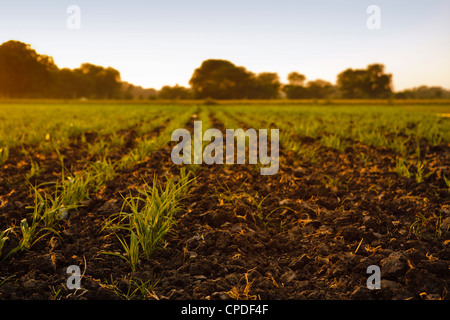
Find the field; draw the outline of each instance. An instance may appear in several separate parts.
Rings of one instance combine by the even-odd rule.
[[[9,102],[0,104],[0,299],[351,299],[450,299],[450,104],[322,104],[212,104],[196,103],[172,104],[64,102]],[[178,128],[193,130],[194,120],[202,120],[203,129],[280,129],[280,164],[278,174],[265,176],[260,174],[261,164],[205,164],[175,165],[171,160],[171,150],[177,143],[171,141],[171,133]],[[366,286],[370,264],[381,267],[381,290],[369,290]],[[69,266],[79,266],[81,273],[79,288],[70,287]]]

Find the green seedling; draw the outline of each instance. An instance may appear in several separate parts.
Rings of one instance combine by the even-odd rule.
[[[359,153],[358,158],[365,164],[363,165],[368,165],[371,161],[370,157],[366,153],[360,152],[362,153]]]
[[[111,147],[117,148],[123,146],[125,142],[125,138],[123,135],[116,133],[118,132],[113,132],[109,138],[109,143]]]
[[[417,167],[417,171],[415,174],[415,179],[417,183],[422,183],[424,180],[425,179],[431,175],[431,172],[430,172],[426,174],[424,173],[425,169],[425,164],[427,163],[420,161],[418,161]]]
[[[311,163],[315,163],[319,162],[318,151],[319,147],[318,146],[306,147],[308,146],[301,147],[301,145],[297,152],[297,154],[301,157],[306,161],[310,161]]]
[[[59,191],[59,195],[61,198],[61,202],[63,206],[70,206],[74,208],[78,206],[80,202],[87,200],[89,197],[90,186],[94,184],[94,180],[91,174],[87,173],[77,174],[79,175],[70,176],[64,180],[61,185],[57,184],[56,190]]]
[[[89,143],[87,147],[88,149],[88,154],[91,155],[99,155],[104,157],[108,154],[109,150],[109,146],[107,142],[104,138],[101,138],[100,140],[94,143]]]
[[[117,168],[118,170],[123,171],[128,171],[130,170],[136,165],[137,161],[137,157],[134,152],[130,152],[130,153],[121,158],[120,160],[116,162]]]
[[[7,160],[9,156],[9,149],[6,147],[2,148],[0,148],[0,164],[2,164],[7,161]]]
[[[20,241],[18,246],[19,250],[28,249],[30,249],[33,243],[36,231],[36,225],[34,222],[31,227],[28,224],[27,220],[23,219],[20,224],[20,228],[22,233],[22,237]]]
[[[138,190],[139,196],[130,196],[124,199],[124,204],[120,213],[113,215],[112,219],[108,221],[105,227],[113,231],[120,230],[130,233],[130,243],[129,245],[123,237],[118,237],[121,244],[126,253],[122,258],[126,259],[132,268],[136,268],[138,257],[142,249],[142,255],[148,259],[154,251],[158,249],[163,241],[164,236],[169,232],[174,222],[173,216],[179,209],[179,202],[186,192],[186,188],[191,181],[185,173],[185,169],[182,169],[177,183],[172,179],[167,180],[165,188],[158,188],[158,184],[155,176],[151,189],[146,182],[144,188]],[[113,253],[108,254],[118,255]]]
[[[170,229],[174,222],[172,216],[175,208],[166,207],[168,203],[159,201],[159,195],[153,191],[150,199],[146,199],[145,201],[151,200],[144,205],[142,210],[138,210],[138,207],[140,200],[131,198],[126,201],[131,211],[129,218],[130,223],[129,226],[131,230],[135,230],[137,235],[145,257],[148,258],[158,247],[163,238]]]
[[[38,163],[32,160],[30,160],[31,168],[30,167],[30,172],[26,174],[26,178],[29,179],[30,179],[33,177],[38,177],[40,174],[42,170]]]
[[[50,228],[43,228],[38,231],[38,223],[33,220],[31,226],[28,223],[27,219],[23,219],[20,224],[20,228],[22,236],[17,247],[11,250],[4,258],[5,259],[11,255],[18,251],[28,250],[39,240],[48,233],[43,233],[41,236],[37,237],[39,233],[47,231],[53,232],[57,234],[56,231]]]
[[[405,155],[406,153],[407,148],[406,147],[406,141],[402,141],[404,140],[397,138],[393,140],[391,144],[391,147],[401,155]]]
[[[445,183],[447,187],[448,192],[450,192],[450,179],[448,178],[444,175],[443,178]]]
[[[64,183],[62,186],[57,183],[53,194],[44,191],[40,191],[39,187],[42,187],[43,185],[31,187],[32,191],[34,194],[34,205],[26,208],[33,209],[32,217],[33,221],[43,225],[44,228],[51,228],[58,220],[67,219],[70,210],[78,207],[77,201],[80,197],[73,192],[73,187],[71,187],[71,183]]]
[[[152,188],[139,190],[140,196],[136,198],[131,197],[126,202],[131,210],[131,214],[129,218],[131,229],[135,231],[142,248],[145,257],[148,258],[157,249],[163,238],[174,223],[173,217],[179,209],[178,203],[184,195],[185,189],[190,181],[183,171],[178,182],[174,182],[172,178],[168,180],[164,189],[158,189],[156,179],[154,179]],[[141,201],[144,205],[141,210],[138,209]]]
[[[155,140],[140,140],[137,147],[135,155],[136,155],[138,161],[142,161],[143,160],[150,155],[153,151],[158,149],[156,145],[156,144]]]
[[[334,189],[338,187],[339,187],[340,183],[338,178],[336,177],[334,177],[324,174],[325,180],[324,178],[325,185],[327,188],[331,188]]]
[[[414,222],[410,226],[409,234],[417,237],[418,239],[425,238],[441,239],[445,233],[441,230],[442,220],[442,215],[437,216],[436,214],[432,214],[431,216],[427,217],[423,214],[419,212],[416,217]],[[434,226],[432,225],[434,220]]]
[[[119,281],[113,279],[111,274],[111,284],[104,285],[107,289],[112,289],[116,295],[120,298],[125,300],[144,299],[153,298],[157,297],[153,291],[158,282],[158,281],[154,282],[150,279],[151,280],[144,281],[141,279],[130,279],[126,288],[126,293],[123,289],[119,288]]]
[[[7,237],[8,233],[12,230],[12,228],[8,228],[0,233],[0,258],[2,254],[2,250],[4,246],[4,245],[9,238]]]
[[[141,299],[145,299],[150,297],[154,297],[156,296],[154,292],[153,291],[156,286],[158,282],[158,280],[155,282],[151,281],[153,280],[148,280],[144,282],[142,279],[137,279],[137,281],[132,280],[131,282],[130,280],[130,284],[134,284],[136,287],[136,289],[130,293],[132,298],[136,296],[138,292],[140,293],[140,297]]]
[[[130,239],[130,244],[128,245],[126,241],[123,237],[118,237],[118,239],[122,246],[125,252],[125,255],[109,253],[111,254],[122,258],[126,260],[130,266],[132,270],[132,271],[136,271],[137,266],[139,261],[139,242],[138,242],[136,234],[133,232],[131,232]]]
[[[256,215],[260,222],[264,224],[265,225],[267,225],[269,216],[273,213],[276,209],[267,214],[264,214],[263,203],[271,194],[268,194],[260,200],[256,199],[257,198],[250,195],[248,195],[248,198],[251,204],[255,207],[256,213]]]
[[[402,177],[410,178],[411,176],[411,174],[409,170],[409,166],[406,163],[405,159],[401,158],[397,158],[396,161],[396,165],[395,170],[398,175]]]
[[[89,177],[89,187],[95,191],[98,191],[100,187],[105,186],[106,182],[113,179],[116,175],[116,169],[114,165],[110,159],[105,158],[100,161],[97,161],[89,165],[88,171],[92,174]]]
[[[342,152],[344,152],[349,145],[337,135],[333,134],[329,135],[326,135],[322,137],[321,141],[324,146],[338,150]]]

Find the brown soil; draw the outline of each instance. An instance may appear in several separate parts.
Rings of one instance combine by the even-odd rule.
[[[148,260],[142,258],[135,273],[124,260],[101,252],[106,251],[123,252],[116,237],[102,228],[105,220],[122,209],[122,197],[143,184],[143,178],[150,183],[155,174],[163,181],[165,176],[177,174],[179,168],[171,163],[170,156],[171,146],[155,152],[131,171],[119,175],[58,226],[61,238],[49,234],[37,242],[29,252],[19,252],[0,262],[0,299],[120,299],[118,293],[132,292],[140,280],[156,284],[145,297],[152,299],[233,299],[449,299],[450,279],[450,233],[446,231],[450,223],[450,196],[440,176],[449,170],[450,146],[433,147],[425,145],[431,165],[442,170],[436,171],[420,184],[411,179],[401,178],[393,171],[395,155],[392,151],[354,143],[344,153],[322,147],[318,149],[319,163],[308,162],[292,153],[281,150],[279,172],[272,176],[261,176],[257,167],[249,165],[202,165],[177,217],[177,224],[166,238],[165,245]],[[20,154],[13,152],[0,173],[0,230],[16,225],[31,211],[25,207],[33,203],[28,186],[20,178],[29,168]],[[79,291],[69,290],[65,286],[68,277],[66,270],[69,265],[78,265],[84,273]],[[381,290],[370,290],[366,287],[367,269],[371,265],[381,266]],[[49,169],[41,174],[39,181],[52,181],[61,174],[54,156],[48,164]],[[64,153],[68,163],[84,152],[74,144]],[[20,230],[15,230],[3,249],[3,255],[16,246]],[[319,145],[314,139],[299,137],[304,144]],[[213,118],[213,127],[224,130],[220,120]],[[370,157],[368,164],[357,157],[362,152]]]

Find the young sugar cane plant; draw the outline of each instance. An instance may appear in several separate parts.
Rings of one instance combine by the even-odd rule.
[[[400,157],[396,159],[396,163],[395,170],[397,174],[401,177],[411,178],[411,174],[409,170],[409,166],[406,161],[405,159]]]
[[[450,178],[447,178],[444,174],[443,178],[445,183],[447,187],[447,190],[450,194]]]
[[[52,232],[58,235],[57,231],[51,228],[45,227],[40,227],[39,222],[33,218],[30,226],[26,218],[25,218],[21,220],[20,227],[21,232],[22,236],[17,246],[4,256],[3,260],[7,258],[11,255],[19,251],[28,250],[40,239],[42,238],[50,232]],[[3,246],[3,244],[0,245]]]
[[[90,180],[88,185],[90,190],[92,190],[95,192],[99,191],[100,188],[105,185],[107,181],[112,180],[116,175],[116,166],[106,157],[102,159],[90,164],[88,169]]]
[[[6,146],[5,148],[0,148],[0,164],[3,164],[8,159],[9,155],[9,150]]]
[[[21,238],[17,247],[10,251],[4,258],[18,251],[28,250],[40,239],[50,232],[58,235],[58,233],[54,228],[55,224],[60,220],[67,218],[69,210],[74,209],[78,207],[78,202],[85,196],[82,192],[78,182],[69,176],[68,180],[63,179],[62,183],[58,182],[54,183],[44,183],[36,186],[31,184],[31,191],[34,195],[34,204],[26,209],[32,209],[31,219],[23,218],[20,223]],[[44,187],[55,184],[53,191],[46,190]]]
[[[0,258],[2,255],[2,250],[6,242],[9,238],[7,237],[8,233],[12,230],[12,228],[8,228],[0,233]]]
[[[62,185],[57,182],[53,193],[50,193],[45,190],[41,190],[42,187],[49,184],[42,184],[38,186],[31,186],[31,190],[34,194],[34,205],[26,208],[33,209],[31,216],[31,225],[29,225],[27,219],[22,219],[20,226],[22,237],[16,251],[26,250],[30,249],[33,244],[49,232],[53,232],[58,236],[58,232],[54,228],[54,226],[59,220],[67,218],[69,210],[74,209],[78,207],[77,203],[79,195],[75,195],[72,182],[64,183]],[[41,232],[42,236],[37,237]]]
[[[28,250],[40,239],[50,232],[58,234],[54,227],[59,221],[67,219],[70,211],[79,207],[81,203],[89,198],[89,192],[98,186],[103,185],[105,181],[112,178],[115,173],[110,161],[98,161],[90,166],[90,170],[77,174],[66,173],[61,156],[60,158],[63,168],[61,180],[34,185],[29,182],[31,191],[34,196],[34,204],[26,209],[32,209],[31,219],[23,219],[20,224],[20,228],[22,236],[17,247],[12,250],[7,256],[17,251]]]
[[[169,232],[175,221],[174,218],[175,213],[180,209],[179,202],[186,193],[186,188],[192,181],[183,168],[177,181],[174,179],[168,179],[164,188],[158,187],[158,183],[156,177],[154,178],[152,188],[145,181],[145,187],[138,190],[139,195],[135,196],[131,195],[125,199],[121,212],[115,215],[106,223],[105,228],[114,231],[126,255],[110,252],[103,252],[105,253],[120,257],[127,261],[133,271],[135,270],[139,259],[142,256],[148,260],[154,251],[158,249],[163,241],[165,235]],[[121,231],[125,231],[129,236],[124,236]]]
[[[35,220],[33,220],[31,226],[28,223],[27,218],[22,219],[20,224],[20,228],[22,235],[21,239],[19,241],[18,245],[4,256],[2,260],[6,259],[11,255],[18,251],[29,250],[33,244],[43,236],[43,235],[36,239],[37,235],[37,224]],[[1,258],[3,246],[8,239],[7,234],[12,231],[18,227],[13,227],[7,229],[0,234],[0,256]]]
[[[61,185],[58,182],[53,193],[39,190],[39,186],[33,186],[31,187],[35,197],[34,205],[27,208],[33,209],[32,219],[47,228],[52,228],[58,220],[67,218],[69,210],[77,208],[78,199],[84,195],[74,192],[79,189],[76,185],[74,188],[74,182],[70,181]]]

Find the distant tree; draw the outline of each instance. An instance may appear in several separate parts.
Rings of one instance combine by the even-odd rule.
[[[367,67],[367,69],[348,69],[340,73],[337,77],[337,86],[341,91],[344,98],[388,98],[392,92],[392,74],[384,74],[384,65],[380,64],[372,64]]]
[[[203,62],[200,67],[195,70],[189,82],[193,90],[195,98],[206,99],[204,98],[223,99],[242,99],[249,98],[254,85],[254,74],[248,71],[243,67],[239,67],[226,60],[222,60],[210,59]]]
[[[283,86],[282,89],[288,99],[304,99],[308,98],[307,90],[304,86],[304,85],[306,78],[304,75],[294,71],[294,72],[289,73],[287,77],[288,83],[288,84]]]
[[[192,98],[192,95],[189,89],[178,85],[177,83],[176,85],[172,87],[167,85],[162,87],[160,91],[158,93],[158,97],[162,99],[168,99],[172,100],[183,99],[187,99]]]
[[[407,89],[396,93],[395,92],[394,97],[398,99],[438,99],[442,98],[449,99],[450,97],[450,90],[447,90],[441,87],[436,86],[432,87],[424,86],[425,85],[417,87],[411,89]]]
[[[288,99],[306,99],[307,97],[307,89],[303,86],[288,85],[284,85],[282,89]]]
[[[67,68],[63,68],[57,72],[55,76],[57,80],[52,97],[59,98],[69,99],[73,99],[85,97],[89,97],[93,96],[95,86],[94,79],[87,76],[79,69],[72,70]]]
[[[86,77],[86,84],[92,86],[88,89],[89,97],[101,99],[111,99],[120,97],[121,87],[120,72],[110,67],[106,68],[88,63],[83,63],[79,68],[74,70],[75,72],[80,73]]]
[[[338,75],[337,80],[337,86],[341,91],[344,98],[368,98],[365,87],[367,82],[366,77],[366,70],[359,70],[347,69]]]
[[[112,99],[119,98],[123,98],[122,85],[120,78],[120,73],[116,70],[110,67],[106,68],[88,63],[83,63],[79,68],[73,69],[64,68],[55,72],[54,75],[55,82],[52,91],[51,97],[71,99],[80,98]]]
[[[318,79],[313,81],[309,81],[306,86],[306,94],[308,98],[311,98],[322,99],[330,97],[333,91],[333,87],[335,87],[329,82],[324,80]]]
[[[369,98],[388,98],[392,92],[392,75],[384,73],[385,66],[381,64],[372,64],[367,67],[367,76],[368,78],[367,91]]]
[[[154,89],[146,89],[121,81],[119,71],[110,67],[104,67],[86,63],[75,69],[58,68],[51,57],[39,54],[27,44],[12,40],[0,45],[0,97],[23,98],[82,98],[113,99],[117,98],[134,99],[154,99],[158,97],[166,99],[210,98],[215,99],[272,99],[280,96],[280,90],[289,99],[331,98],[335,97],[350,98],[389,98],[392,94],[392,74],[386,74],[384,64],[371,64],[365,69],[348,69],[338,74],[335,86],[328,82],[320,79],[305,83],[307,77],[295,71],[288,74],[288,84],[282,85],[276,73],[264,72],[257,75],[227,60],[211,59],[203,61],[200,67],[195,70],[189,82],[192,89],[177,86],[164,86],[159,92]],[[395,93],[394,98],[412,98],[421,99],[450,98],[450,91],[437,87],[422,86]]]
[[[27,44],[17,41],[11,40],[0,45],[0,95],[8,97],[20,98],[21,97],[42,97],[48,94],[49,89],[53,84],[52,72],[56,72],[57,68],[52,58],[48,56],[39,54]]]
[[[135,86],[134,85],[127,82],[122,82],[122,89],[121,87],[122,94],[122,98],[126,100],[130,100],[135,98],[134,92],[135,88]]]
[[[121,85],[121,98],[124,99],[130,100],[131,99],[156,99],[156,98],[158,94],[157,90],[156,90],[152,88],[144,88],[141,86],[137,86],[127,82],[122,82]]]
[[[104,67],[86,63],[75,69],[58,68],[51,57],[39,54],[28,44],[12,40],[0,45],[0,97],[23,98],[60,98],[69,99],[85,97],[90,98],[104,99],[127,98],[154,98],[158,93],[153,89],[146,89],[128,84],[124,85],[121,81],[119,71],[110,67]]]
[[[278,74],[276,73],[264,72],[257,75],[254,79],[254,84],[250,94],[249,98],[260,99],[274,99],[279,96],[279,92],[281,85]]]
[[[294,72],[289,73],[287,77],[289,85],[296,86],[303,86],[306,79],[305,75],[299,73],[294,71]]]

